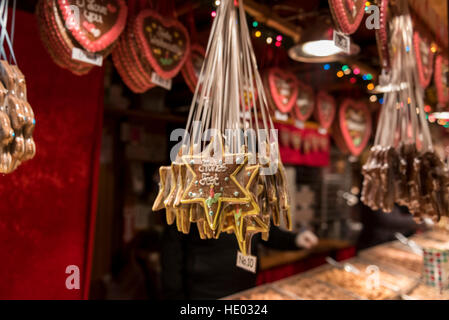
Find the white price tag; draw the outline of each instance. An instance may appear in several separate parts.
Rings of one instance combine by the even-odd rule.
[[[132,239],[134,235],[134,221],[136,214],[136,208],[133,206],[128,206],[124,208],[123,217],[123,240],[125,243],[129,243]]]
[[[245,270],[249,271],[253,273],[256,273],[257,259],[256,257],[251,255],[249,256],[243,255],[239,250],[237,253],[237,257],[236,266]]]
[[[326,135],[327,133],[327,129],[320,127],[318,130],[319,133],[323,135]]]
[[[295,127],[299,129],[304,129],[304,122],[299,120],[295,120]]]
[[[139,204],[138,206],[137,204],[136,216],[134,222],[134,226],[136,230],[144,230],[148,228],[149,226],[149,214],[151,211],[151,207],[148,206],[143,204]]]
[[[99,54],[88,52],[79,48],[73,48],[72,53],[72,59],[75,60],[98,66],[102,66],[103,62],[103,56]]]
[[[247,112],[241,114],[241,118],[249,120],[250,118],[251,120],[251,113],[249,111],[245,111]]]
[[[152,73],[151,78],[151,82],[165,89],[170,90],[171,90],[172,84],[172,80],[170,79],[165,79],[159,76],[157,73],[153,72]]]
[[[335,46],[339,48],[343,51],[348,54],[350,54],[350,46],[351,42],[350,37],[334,30],[333,35],[333,39]]]
[[[281,112],[276,110],[275,113],[275,119],[282,121],[287,121],[288,119],[288,114],[281,113]]]

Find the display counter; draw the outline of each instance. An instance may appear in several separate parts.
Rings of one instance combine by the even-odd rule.
[[[441,290],[425,284],[422,276],[425,265],[423,255],[410,247],[398,241],[394,241],[361,251],[358,256],[341,262],[329,260],[329,263],[300,274],[267,284],[224,298],[228,300],[353,300],[389,300],[393,299],[416,300],[449,300],[449,290]],[[449,233],[433,231],[411,237],[412,243],[419,247],[432,248],[445,246],[449,241]]]
[[[259,261],[260,267],[257,279],[257,285],[261,285],[266,283],[270,283],[299,273],[304,272],[321,265],[325,262],[325,258],[330,255],[334,256],[339,260],[343,260],[355,256],[355,248],[347,241],[328,239],[321,239],[314,248],[306,250],[282,251],[271,249],[266,249],[260,253],[260,257]]]

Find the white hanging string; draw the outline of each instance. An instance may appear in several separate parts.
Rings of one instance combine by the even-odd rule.
[[[375,140],[375,145],[385,147],[393,146],[397,148],[400,143],[413,144],[417,144],[421,146],[420,152],[431,151],[433,148],[429,129],[425,118],[423,97],[424,97],[423,89],[420,85],[416,65],[416,55],[413,44],[413,27],[409,11],[407,1],[401,0],[398,4],[400,15],[394,17],[390,23],[391,41],[390,48],[393,52],[390,73],[390,83],[393,90],[384,94],[384,102],[379,121],[379,126],[376,133]]]
[[[16,10],[16,0],[13,0],[12,16],[11,25],[11,48],[13,48],[14,42],[15,28]],[[12,63],[12,55],[15,53],[12,53],[9,60],[10,64]]]
[[[13,48],[12,43],[7,30],[8,16],[8,8],[9,0],[2,0],[0,7],[1,16],[0,20],[1,32],[0,40],[1,48],[1,58],[8,61],[4,45],[4,41],[6,41],[10,55],[10,59],[17,65],[17,63]],[[13,12],[12,34],[14,34],[15,24],[15,2],[14,0]]]
[[[199,146],[186,140],[188,136],[197,143],[201,140],[199,135],[210,128],[218,131],[217,138],[225,140],[226,145],[231,152],[239,153],[243,150],[248,150],[248,137],[241,134],[241,130],[249,130],[255,128],[257,137],[266,146],[270,147],[270,136],[262,137],[259,129],[265,129],[269,130],[275,128],[269,115],[267,100],[261,79],[258,71],[242,0],[237,11],[232,0],[224,0],[218,9],[217,15],[213,22],[211,33],[207,47],[205,60],[200,72],[199,79],[193,98],[186,126],[185,145],[179,156],[186,152],[190,153]],[[201,141],[200,145],[204,149],[208,141]],[[233,134],[226,136],[227,130],[231,130]],[[276,141],[275,148],[279,148]]]

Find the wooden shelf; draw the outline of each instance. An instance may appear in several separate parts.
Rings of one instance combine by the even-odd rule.
[[[307,250],[287,251],[283,251],[271,250],[269,254],[264,256],[260,256],[260,266],[261,270],[265,270],[273,268],[279,266],[284,265],[305,259],[311,255],[319,253],[323,253],[331,251],[336,250],[347,248],[352,245],[348,242],[339,240],[331,239],[320,239],[319,243],[313,249]]]

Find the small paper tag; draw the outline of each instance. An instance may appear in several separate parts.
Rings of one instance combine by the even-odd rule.
[[[88,52],[79,48],[73,48],[72,53],[72,60],[76,60],[101,67],[103,63],[103,56],[99,54]]]
[[[299,129],[304,129],[304,122],[299,120],[295,120],[295,127]]]
[[[240,118],[247,120],[251,119],[251,112],[247,111],[244,111],[246,112],[240,114]]]
[[[285,114],[280,112],[276,110],[275,113],[275,119],[282,121],[287,121],[288,119],[288,114]]]
[[[335,46],[339,48],[343,51],[348,54],[350,54],[350,46],[351,42],[350,37],[334,30],[333,35],[333,39]]]
[[[239,250],[237,253],[237,257],[236,266],[245,270],[249,271],[253,273],[256,273],[257,259],[255,256],[249,255],[250,256],[243,255]]]
[[[171,90],[172,84],[172,80],[170,79],[165,79],[159,76],[157,73],[153,72],[151,76],[151,82],[152,82],[157,85],[168,90]]]

